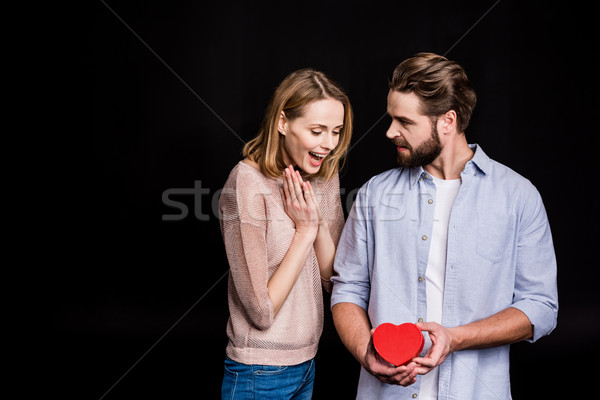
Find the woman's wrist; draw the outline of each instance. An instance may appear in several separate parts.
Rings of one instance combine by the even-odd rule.
[[[316,238],[317,235],[319,230],[317,225],[316,229],[312,227],[302,228],[296,228],[296,231],[295,236],[299,238],[300,240],[310,242],[308,243],[312,244]]]
[[[325,219],[321,219],[323,220],[320,220],[318,226],[319,232],[323,231],[323,232],[327,231],[328,233],[328,225]]]

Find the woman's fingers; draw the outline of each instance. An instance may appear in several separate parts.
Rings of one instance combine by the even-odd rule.
[[[294,187],[293,183],[293,179],[290,172],[289,168],[286,168],[284,171],[283,183],[285,192],[286,192],[288,202],[293,202],[297,197]]]
[[[291,171],[293,188],[294,188],[296,198],[301,204],[302,207],[306,204],[303,187],[303,182],[299,172],[295,171],[292,169]]]
[[[308,186],[308,182],[302,182],[302,187],[304,199],[307,206],[312,207],[313,205],[313,200],[311,195],[310,194],[310,190]]]
[[[321,217],[318,204],[315,193],[313,192],[312,187],[308,181],[303,181],[302,177],[298,171],[294,171],[292,166],[288,166],[283,173],[283,186],[282,191],[283,200],[287,207],[286,209],[288,213],[292,212],[294,216],[290,215],[295,221],[304,220],[316,220],[320,224]]]

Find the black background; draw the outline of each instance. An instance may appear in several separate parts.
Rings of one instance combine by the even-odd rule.
[[[597,262],[591,257],[598,225],[596,166],[597,135],[595,38],[586,17],[593,12],[561,3],[503,1],[387,2],[128,2],[91,2],[65,36],[68,59],[54,82],[65,97],[64,147],[57,149],[54,178],[50,182],[52,227],[60,227],[61,234],[47,232],[48,254],[59,263],[44,275],[52,286],[51,327],[53,334],[54,384],[61,397],[100,399],[162,398],[177,399],[219,398],[228,316],[226,275],[228,268],[218,222],[212,206],[232,167],[240,160],[241,145],[255,135],[273,89],[290,71],[309,66],[326,72],[345,88],[355,110],[355,128],[347,165],[341,176],[345,212],[349,211],[353,193],[372,176],[395,166],[395,149],[384,136],[390,119],[385,114],[388,75],[399,62],[418,51],[434,51],[462,64],[478,94],[478,103],[466,134],[469,142],[480,144],[488,155],[530,179],[543,197],[552,228],[559,268],[560,313],[557,330],[535,344],[519,343],[511,348],[513,398],[555,398],[561,391],[571,396],[587,394],[597,371],[597,339],[600,335]],[[325,326],[318,354],[314,398],[354,398],[359,367],[338,339],[327,304]],[[165,192],[190,211],[185,217],[162,199]]]

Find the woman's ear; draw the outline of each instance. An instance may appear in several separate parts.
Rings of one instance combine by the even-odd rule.
[[[280,134],[284,135],[286,134],[287,126],[287,119],[285,115],[284,111],[281,111],[279,120],[278,125],[278,130]]]

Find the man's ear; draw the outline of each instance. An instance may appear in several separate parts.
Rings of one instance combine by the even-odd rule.
[[[280,134],[285,135],[287,130],[287,119],[285,115],[284,111],[281,111],[279,120],[278,125],[278,130]]]
[[[445,134],[449,134],[453,132],[457,132],[457,113],[453,110],[449,110],[438,118],[438,124],[437,128],[439,132]]]

